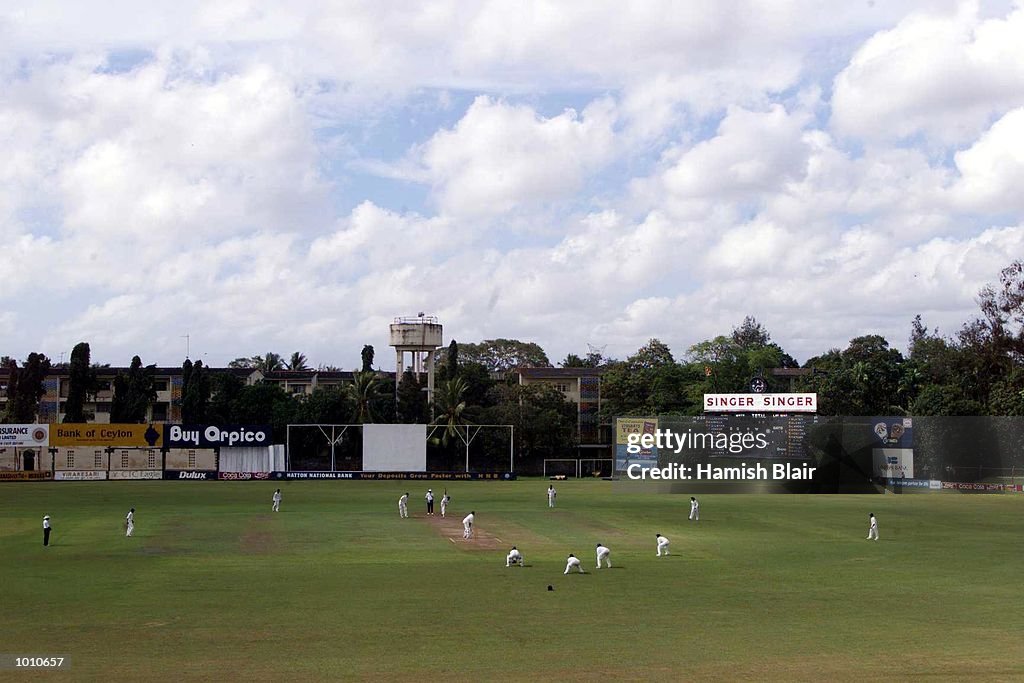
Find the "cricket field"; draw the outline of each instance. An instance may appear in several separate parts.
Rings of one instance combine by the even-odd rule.
[[[1024,680],[1024,495],[919,494],[842,496],[780,495],[704,495],[699,523],[688,522],[689,495],[629,495],[600,480],[556,481],[558,507],[547,508],[545,479],[508,482],[185,482],[17,483],[0,485],[0,652],[5,656],[64,656],[64,670],[1,669],[0,680],[201,681],[401,680],[405,681],[750,680]],[[447,520],[425,517],[426,486],[453,496]],[[594,571],[596,543],[610,546],[614,568]],[[461,539],[461,518],[476,511],[478,538]],[[505,568],[505,553],[514,544],[524,553],[526,567]],[[562,576],[569,552],[581,558],[587,574]],[[671,557],[655,558],[655,533],[671,539]],[[866,541],[869,511],[879,517],[880,542]],[[123,518],[130,507],[136,508],[135,536],[126,539]],[[399,519],[397,498],[410,492],[410,519]],[[51,547],[42,547],[42,517],[52,516]],[[282,511],[271,513],[271,493],[282,488]]]

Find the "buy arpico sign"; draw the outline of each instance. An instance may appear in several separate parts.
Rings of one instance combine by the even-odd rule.
[[[817,393],[746,393],[744,394],[704,394],[704,411],[710,413],[725,413],[729,412],[742,413],[817,413]]]
[[[265,446],[270,444],[271,430],[270,426],[234,425],[193,425],[165,424],[164,429],[164,446],[176,448],[209,448],[218,447]]]

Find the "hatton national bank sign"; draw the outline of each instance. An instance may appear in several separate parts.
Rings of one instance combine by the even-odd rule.
[[[704,411],[711,413],[735,412],[740,413],[794,413],[798,412],[817,413],[817,393],[750,393],[748,394],[704,394]]]

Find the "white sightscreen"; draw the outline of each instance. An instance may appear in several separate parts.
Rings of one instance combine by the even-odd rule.
[[[364,424],[363,429],[363,471],[426,471],[426,425],[384,424]]]
[[[267,472],[284,470],[284,445],[272,445],[270,446],[246,447],[221,447],[220,452],[219,469],[223,472]]]

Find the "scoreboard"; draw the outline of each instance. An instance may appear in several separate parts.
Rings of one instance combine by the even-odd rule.
[[[803,460],[813,460],[808,437],[817,425],[832,422],[827,418],[820,418],[814,414],[768,414],[711,413],[703,415],[690,417],[661,418],[665,427],[679,433],[707,433],[739,436],[745,434],[762,435],[767,444],[764,448],[757,446],[740,450],[730,448],[727,444],[739,442],[739,438],[719,440],[719,447],[702,448],[700,456],[711,457]]]

